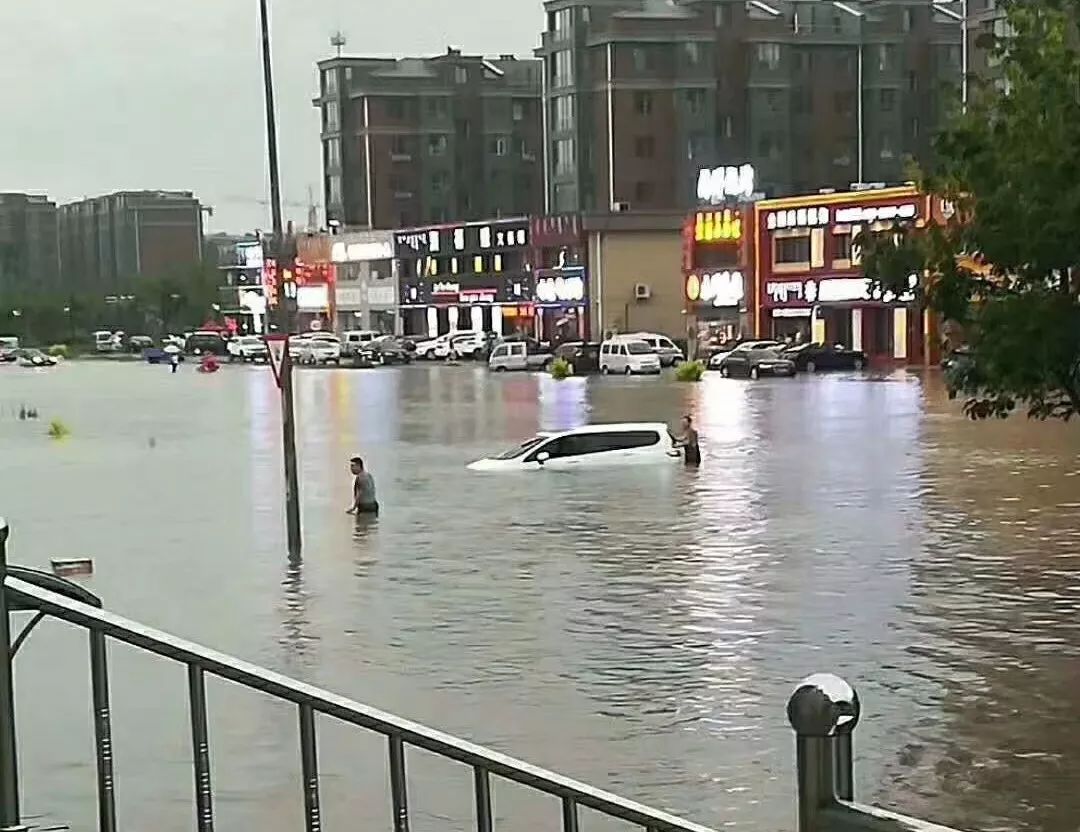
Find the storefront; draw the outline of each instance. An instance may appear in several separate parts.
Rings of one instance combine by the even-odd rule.
[[[873,363],[923,364],[927,348],[927,320],[913,300],[918,277],[911,276],[911,291],[896,295],[875,291],[862,273],[856,237],[865,230],[886,230],[897,222],[923,225],[929,217],[930,200],[911,186],[906,186],[758,201],[755,207],[757,294],[755,332],[758,337],[837,344],[864,351]]]
[[[334,236],[331,248],[331,258],[336,268],[336,287],[337,331],[342,332],[350,330],[373,330],[392,334],[398,331],[398,288],[394,265],[393,232],[363,231]]]
[[[743,205],[696,211],[685,220],[682,231],[683,250],[684,297],[686,306],[688,343],[696,345],[696,354],[701,354],[711,348],[739,338],[752,330],[753,286],[746,278],[749,273],[752,210]]]
[[[394,261],[398,277],[402,332],[407,335],[432,337],[455,330],[489,331],[498,334],[518,332],[531,335],[535,328],[536,313],[534,279],[529,263],[529,222],[522,218],[403,230],[394,233]]]
[[[530,222],[531,260],[533,265],[536,302],[535,335],[539,340],[554,343],[585,339],[589,331],[589,278],[586,260],[587,241],[580,215],[553,215],[532,218]]]
[[[334,266],[329,263],[305,263],[297,260],[292,269],[296,287],[296,316],[293,328],[295,332],[332,329],[332,322],[336,319],[335,274]],[[263,269],[263,294],[268,307],[276,307],[282,282],[281,270],[275,260],[266,259]]]

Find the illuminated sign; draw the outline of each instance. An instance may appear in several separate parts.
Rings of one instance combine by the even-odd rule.
[[[327,285],[302,285],[297,287],[296,292],[297,307],[301,310],[321,310],[329,307],[329,294]]]
[[[727,199],[749,199],[755,190],[755,172],[752,165],[745,164],[740,166],[724,166],[711,169],[705,168],[699,171],[697,187],[697,195],[700,202],[719,203]]]
[[[770,281],[765,284],[765,293],[774,304],[801,303],[811,304],[820,303],[835,303],[859,301],[890,303],[899,302],[906,303],[914,300],[914,290],[918,283],[918,278],[914,274],[909,277],[909,289],[898,296],[890,291],[883,291],[878,287],[874,287],[871,280],[864,278],[826,278],[821,280],[793,281]]]
[[[740,212],[726,208],[721,211],[697,212],[695,216],[694,233],[694,241],[707,243],[725,241],[739,241],[742,236],[742,218]]]
[[[264,256],[261,242],[250,242],[236,245],[236,259],[237,265],[245,269],[262,269],[264,265]]]
[[[790,209],[771,212],[766,219],[767,228],[771,230],[790,228],[826,226],[830,221],[830,215],[829,208],[825,206],[812,206],[814,207]]]
[[[437,282],[432,287],[431,294],[457,294],[460,290],[460,286],[458,283],[448,282]]]
[[[279,279],[277,265],[276,261],[272,259],[265,259],[262,273],[262,280],[265,298],[269,307],[277,307],[279,302]]]
[[[869,206],[859,206],[836,209],[836,221],[841,224],[870,223],[879,221],[900,220],[910,220],[916,218],[918,214],[918,205],[914,203],[905,203],[897,205]]]
[[[584,299],[585,291],[585,284],[583,278],[576,276],[569,277],[541,278],[537,280],[535,293],[537,301],[547,303],[580,301]]]
[[[701,275],[692,274],[687,277],[685,289],[687,299],[692,302],[709,303],[715,307],[739,307],[744,297],[744,279],[741,272],[725,270]]]
[[[387,242],[359,242],[355,243],[335,242],[332,247],[331,258],[335,263],[358,262],[386,259],[391,259],[393,255],[393,246]]]
[[[529,223],[525,220],[508,220],[486,224],[468,224],[455,227],[445,227],[399,232],[394,235],[394,245],[398,257],[405,257],[414,254],[429,254],[475,252],[483,250],[526,247],[529,240]]]
[[[459,301],[463,303],[495,303],[498,290],[492,289],[476,289],[474,290],[467,290],[459,292]]]

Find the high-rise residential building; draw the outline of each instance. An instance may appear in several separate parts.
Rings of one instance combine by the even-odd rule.
[[[770,196],[849,186],[852,182],[895,182],[906,178],[906,158],[928,159],[934,132],[948,111],[959,104],[961,24],[925,0],[546,0],[547,26],[536,54],[544,61],[546,140],[546,187],[550,212],[685,208],[697,202],[698,175],[702,169],[749,163],[756,169],[756,190]]]
[[[490,59],[449,49],[446,54],[428,58],[387,59],[339,56],[319,63],[320,93],[314,103],[320,108],[325,202],[328,223],[360,228],[387,229],[431,223],[527,214],[543,207],[541,105],[541,61],[505,55]]]
[[[0,292],[33,293],[58,289],[59,269],[59,252],[57,232],[57,211],[55,203],[45,196],[20,193],[0,193]]]
[[[111,289],[128,280],[140,277],[159,277],[202,261],[203,251],[202,206],[190,191],[125,191],[62,205],[59,210],[59,227],[62,280],[67,289]]]

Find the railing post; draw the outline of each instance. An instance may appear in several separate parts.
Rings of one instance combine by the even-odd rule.
[[[798,816],[798,832],[822,832],[817,821],[821,810],[835,804],[838,797],[851,800],[851,733],[858,721],[860,709],[857,693],[846,681],[832,674],[815,674],[804,679],[790,697],[787,708],[789,721],[796,733]]]
[[[98,798],[99,832],[116,832],[114,762],[111,728],[111,720],[106,637],[100,630],[89,630],[89,644],[93,716],[95,740]]]
[[[0,830],[7,832],[27,829],[21,824],[19,804],[19,789],[11,647],[9,610],[6,584],[7,570],[6,546],[10,528],[4,519],[0,517],[0,645],[4,653],[0,660]]]

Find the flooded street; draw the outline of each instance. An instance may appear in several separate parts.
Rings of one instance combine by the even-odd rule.
[[[45,371],[0,368],[0,512],[12,525],[11,561],[41,567],[52,557],[93,556],[96,572],[86,585],[122,614],[719,829],[778,830],[794,828],[794,741],[783,710],[793,685],[808,672],[837,671],[860,689],[864,716],[856,735],[856,797],[967,829],[1073,832],[1080,809],[1080,509],[1080,427],[1012,420],[982,425],[965,421],[935,375],[873,380],[844,375],[742,383],[710,374],[699,386],[652,379],[552,379],[536,375],[492,375],[476,366],[297,372],[297,400],[305,547],[303,565],[290,568],[285,557],[278,397],[267,368],[230,368],[211,377],[147,366],[88,362]],[[83,829],[93,826],[95,789],[85,636],[53,621],[35,633],[17,659],[17,696],[25,812]],[[190,744],[184,669],[114,644],[111,651],[118,813],[125,829],[179,830],[192,828]],[[303,827],[295,710],[218,681],[210,683],[211,749],[219,828],[282,831]],[[655,468],[489,475],[466,472],[465,463],[545,429],[602,421],[677,420],[695,413],[705,454],[701,471]],[[323,719],[319,725],[325,828],[391,827],[384,746],[377,738]],[[419,752],[409,752],[410,796],[414,830],[468,829],[472,823],[471,772]],[[499,830],[556,828],[559,805],[498,781],[494,799]],[[344,514],[352,495],[346,460],[361,453],[377,481],[383,516],[360,524]],[[48,419],[64,419],[72,435],[60,443],[45,436]],[[17,419],[22,404],[38,408],[40,422]],[[586,811],[582,828],[606,827]]]

